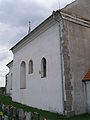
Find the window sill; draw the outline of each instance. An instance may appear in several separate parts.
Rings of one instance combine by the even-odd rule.
[[[25,88],[19,88],[22,89],[27,89]]]
[[[46,76],[44,77],[40,77],[42,78],[46,78]]]

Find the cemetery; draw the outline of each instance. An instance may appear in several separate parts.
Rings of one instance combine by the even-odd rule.
[[[1,95],[0,96],[0,120],[88,120],[90,119],[90,115],[87,114],[83,115],[77,116],[70,118],[63,116],[60,115],[56,113],[52,113],[47,111],[43,111],[38,109],[23,105],[19,103],[13,102],[11,98],[12,97]]]
[[[22,109],[20,108],[18,109],[12,105],[7,105],[0,103],[0,120],[41,120],[40,114],[36,112],[30,113],[32,112],[26,112]],[[43,119],[42,117],[42,120],[47,120],[45,118]]]
[[[19,103],[13,102],[11,98],[12,97],[1,95],[0,96],[0,115],[1,119],[0,120],[61,120],[59,119],[64,117],[62,116],[61,116],[58,114],[45,111],[44,111],[34,108],[24,105],[23,105]],[[62,120],[64,120],[63,118]]]
[[[30,112],[24,112],[24,110],[22,109],[17,109],[13,106],[11,105],[5,106],[4,104],[0,104],[0,120],[40,120],[40,115],[36,112],[33,113],[33,114]]]

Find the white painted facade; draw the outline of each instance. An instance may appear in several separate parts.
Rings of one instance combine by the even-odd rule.
[[[87,112],[86,110],[88,107],[90,103],[89,101],[90,97],[88,84],[87,85],[87,89],[88,91],[85,90],[85,86],[82,82],[82,80],[86,72],[85,68],[86,69],[88,70],[90,65],[90,59],[89,55],[90,47],[90,35],[89,37],[90,29],[90,22],[85,19],[82,19],[82,17],[88,18],[83,13],[82,10],[84,6],[83,2],[85,3],[87,2],[84,0],[80,0],[76,1],[75,6],[73,7],[73,4],[70,5],[71,9],[70,10],[67,5],[65,10],[55,12],[55,20],[52,15],[26,36],[19,42],[13,47],[11,49],[14,55],[13,62],[13,70],[12,91],[12,99],[17,102],[40,109],[55,112],[57,112],[61,114],[71,115],[78,114],[82,114]],[[42,69],[41,62],[44,57],[46,61],[46,77],[42,78]],[[72,13],[76,11],[74,10],[72,11],[74,7],[79,9],[82,13],[82,14]],[[31,60],[33,64],[33,70],[29,69],[30,61]],[[69,10],[72,14],[67,14]],[[86,14],[88,9],[85,9]],[[78,7],[78,3],[80,7],[82,8]],[[87,0],[89,3],[90,1],[88,0]],[[62,72],[61,70],[62,67]],[[31,70],[31,75],[30,73]],[[87,101],[87,106],[86,104]],[[60,43],[61,40],[61,44]],[[60,48],[61,45],[61,49]]]
[[[12,85],[13,73],[13,61],[11,61],[11,62],[7,64],[8,69],[9,67],[9,72],[6,76],[6,94],[10,94],[8,95],[12,96]]]
[[[87,111],[90,115],[90,81],[88,81],[83,84],[85,84],[86,92],[86,103],[87,107]]]
[[[13,82],[12,99],[15,101],[40,109],[47,110],[60,113],[62,114],[63,112],[62,93],[61,75],[60,66],[60,55],[59,40],[59,36],[58,25],[54,23],[53,25],[50,25],[50,27],[41,33],[39,34],[38,32],[34,37],[36,38],[33,39],[33,36],[30,41],[32,41],[24,45],[16,51],[14,52],[13,71]],[[20,65],[23,60],[26,64],[26,89],[20,89]],[[41,61],[43,57],[46,59],[46,76],[45,78],[41,78]],[[28,74],[29,66],[29,64],[30,58],[33,62],[33,72],[32,74]],[[37,37],[35,37],[36,36],[37,34]],[[29,37],[28,39],[30,39]]]

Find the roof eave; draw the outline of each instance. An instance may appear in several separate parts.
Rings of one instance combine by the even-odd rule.
[[[23,41],[27,38],[36,30],[40,28],[43,24],[44,23],[48,21],[52,16],[53,15],[50,16],[46,19],[34,29],[22,39],[11,48],[9,50],[13,52],[14,48],[20,44],[21,42],[22,44],[22,40]]]
[[[90,79],[86,80],[83,79],[82,82],[86,82],[90,81]]]
[[[14,49],[26,39],[33,34],[33,32],[37,31],[37,30],[42,28],[44,24],[48,22],[48,21],[53,19],[53,15],[52,14],[40,24],[33,30],[22,39],[10,49],[13,53],[14,51]],[[57,17],[58,13],[58,12],[60,12],[60,10],[56,10],[58,11],[55,11]]]
[[[10,67],[11,64],[13,64],[13,60],[11,61],[5,66]]]

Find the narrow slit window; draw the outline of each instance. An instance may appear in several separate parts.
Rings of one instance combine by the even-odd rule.
[[[41,76],[42,78],[46,77],[46,59],[44,57],[41,61]]]

